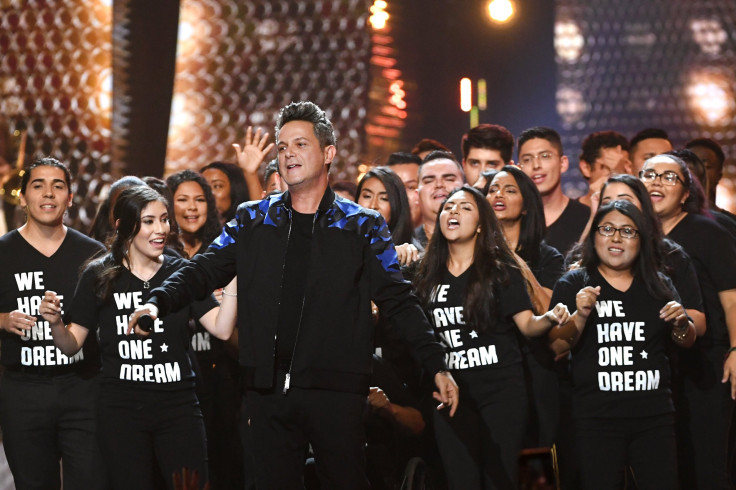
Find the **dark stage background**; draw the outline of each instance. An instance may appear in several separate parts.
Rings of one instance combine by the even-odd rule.
[[[339,152],[334,169],[335,179],[354,179],[368,164],[383,163],[390,152],[409,148],[423,136],[443,141],[459,154],[461,136],[469,127],[469,115],[459,110],[459,80],[463,77],[488,80],[488,108],[480,113],[480,121],[504,124],[515,134],[532,125],[549,125],[560,129],[572,168],[565,177],[566,190],[575,196],[586,189],[576,169],[581,139],[592,130],[615,129],[629,136],[650,125],[668,130],[676,146],[698,135],[712,136],[723,144],[728,160],[727,173],[733,177],[736,147],[736,3],[731,0],[619,0],[517,0],[517,18],[505,26],[490,23],[485,13],[485,0],[388,0],[381,10],[389,14],[384,29],[375,29],[369,20],[374,0],[162,0],[154,3],[142,0],[0,0],[0,115],[6,119],[10,138],[0,138],[0,152],[13,161],[19,138],[13,132],[27,130],[26,162],[47,154],[70,164],[76,174],[76,204],[68,221],[84,229],[108,183],[126,173],[160,176],[183,168],[198,168],[213,160],[233,160],[231,144],[241,140],[248,124],[272,129],[277,109],[292,100],[312,99],[328,111],[339,134]],[[736,193],[731,178],[726,189]]]

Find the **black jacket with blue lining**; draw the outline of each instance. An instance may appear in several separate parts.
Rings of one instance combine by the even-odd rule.
[[[408,283],[403,279],[387,225],[379,214],[340,197],[328,187],[316,212],[309,270],[301,322],[293,356],[290,386],[368,394],[373,344],[372,299],[413,349],[415,356],[431,375],[445,368],[444,347],[435,340],[432,329]],[[252,201],[240,205],[234,219],[225,225],[222,233],[209,248],[151,292],[150,302],[158,305],[159,317],[204,297],[238,276],[238,320],[240,359],[246,388],[271,389],[274,377],[275,353],[282,276],[291,222],[290,197],[288,191],[260,201]]]

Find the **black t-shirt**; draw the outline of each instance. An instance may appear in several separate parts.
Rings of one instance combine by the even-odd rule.
[[[597,270],[578,269],[569,272],[560,279],[554,289],[552,303],[563,302],[573,313],[576,309],[576,294],[585,286],[601,286],[601,291],[578,342],[572,350],[571,365],[574,415],[578,418],[611,417],[642,417],[672,412],[670,364],[667,352],[670,342],[671,326],[659,318],[659,311],[668,302],[651,297],[643,282],[636,275],[628,291],[623,292],[613,288]],[[675,299],[680,301],[673,287]]]
[[[701,290],[707,323],[707,333],[697,341],[729,345],[729,339],[724,312],[718,296],[718,292],[736,288],[736,246],[729,233],[714,221],[703,216],[688,213],[674,228],[668,235],[670,239],[681,245],[693,261]]]
[[[43,372],[44,366],[52,369],[75,363],[80,370],[99,370],[99,349],[95,337],[89,335],[81,351],[73,356],[68,357],[55,347],[49,325],[37,312],[46,290],[54,291],[61,297],[62,313],[70,305],[82,265],[95,255],[104,251],[103,245],[72,229],[68,228],[64,240],[52,256],[46,257],[25,240],[17,229],[0,238],[0,311],[7,312],[18,310],[37,317],[37,322],[28,335],[23,337],[4,331],[0,333],[2,349],[1,354],[2,364],[6,366],[32,366]]]
[[[194,353],[200,366],[211,365],[225,360],[229,361],[231,358],[225,350],[225,342],[210,334],[198,320],[193,318],[189,323],[190,329],[190,343],[191,349]],[[195,255],[204,252],[208,247],[210,243],[203,243]]]
[[[297,338],[299,325],[301,318],[311,253],[312,238],[314,222],[314,214],[304,214],[291,210],[292,219],[288,245],[284,264],[277,332],[277,357],[282,369],[288,371]]]
[[[564,262],[564,258],[558,250],[542,241],[539,248],[539,256],[536,262],[526,262],[538,282],[544,287],[552,290],[557,281],[565,273]],[[554,358],[554,354],[549,347],[546,335],[530,338],[526,338],[519,331],[518,335],[523,349],[528,355],[533,355],[537,361],[551,368],[555,365]],[[550,308],[555,305],[551,303]]]
[[[565,273],[564,262],[564,258],[560,252],[555,248],[542,241],[539,247],[539,256],[536,262],[528,262],[528,265],[534,276],[540,284],[542,286],[551,290],[557,281]]]
[[[553,223],[547,227],[545,238],[546,243],[555,248],[565,256],[572,247],[579,239],[590,217],[590,208],[576,200],[570,199],[562,214]]]
[[[718,222],[722,227],[728,231],[732,238],[736,239],[736,221],[733,216],[717,210],[712,210],[711,213],[716,222]]]
[[[446,268],[443,273],[442,283],[437,286],[434,292],[428,315],[437,334],[449,348],[446,357],[447,366],[455,372],[474,369],[498,369],[520,364],[521,356],[518,341],[516,337],[517,328],[513,320],[514,315],[525,310],[533,310],[526,288],[526,283],[521,273],[516,269],[508,267],[509,281],[495,293],[498,295],[496,321],[494,325],[490,325],[482,332],[465,325],[463,312],[468,278],[475,265],[472,266],[456,278]]]
[[[670,278],[681,299],[681,304],[687,309],[694,309],[699,311],[703,311],[703,301],[696,271],[692,261],[684,249],[672,240],[665,239],[664,244],[664,248],[663,261],[666,275]]]
[[[156,320],[153,331],[146,337],[140,337],[133,333],[126,335],[129,315],[139,306],[144,304],[151,289],[160,286],[164,280],[185,264],[186,260],[163,255],[164,261],[161,267],[149,281],[150,287],[144,288],[144,282],[125,268],[115,281],[111,300],[103,304],[96,297],[95,279],[99,273],[99,264],[95,263],[86,268],[83,273],[73,299],[69,313],[69,320],[91,331],[87,338],[92,337],[94,332],[98,333],[102,355],[103,385],[110,387],[134,387],[162,391],[172,391],[194,387],[194,375],[188,355],[189,341],[187,326],[189,318],[201,318],[218,304],[212,296]],[[111,260],[107,257],[105,263]]]

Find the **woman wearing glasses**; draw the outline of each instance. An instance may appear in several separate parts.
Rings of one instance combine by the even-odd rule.
[[[549,332],[553,350],[563,352],[571,345],[571,370],[573,382],[573,410],[578,461],[583,489],[619,489],[624,487],[624,467],[632,466],[639,489],[677,489],[677,476],[672,470],[676,465],[676,449],[674,423],[674,409],[670,387],[670,363],[667,352],[671,344],[687,347],[695,340],[695,331],[670,280],[659,271],[659,248],[649,238],[652,234],[651,224],[633,204],[627,201],[615,201],[601,207],[595,215],[592,231],[583,243],[581,267],[565,274],[555,286],[551,302],[561,302],[575,312],[568,323]]]
[[[729,488],[727,469],[728,428],[733,407],[732,399],[736,396],[736,281],[736,246],[728,232],[715,222],[703,215],[702,204],[698,206],[697,189],[685,162],[674,155],[662,154],[647,160],[639,176],[648,190],[654,209],[661,221],[663,230],[667,237],[682,246],[693,261],[701,288],[707,323],[705,335],[696,343],[695,348],[680,357],[679,367],[683,385],[682,393],[687,405],[680,413],[686,417],[685,427],[678,434],[683,457],[691,464],[680,465],[682,488]]]

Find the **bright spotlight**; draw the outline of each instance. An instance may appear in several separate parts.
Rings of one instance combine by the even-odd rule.
[[[371,15],[369,21],[374,29],[379,30],[385,28],[389,15],[386,11],[388,5],[385,0],[375,0],[373,4],[370,8]]]
[[[515,11],[514,4],[511,0],[491,0],[488,4],[488,9],[489,15],[492,21],[500,23],[504,23],[510,20]]]
[[[698,118],[703,120],[708,124],[712,125],[725,124],[733,117],[735,110],[734,95],[730,81],[724,76],[714,73],[701,73],[693,76],[686,90],[691,108]]]

